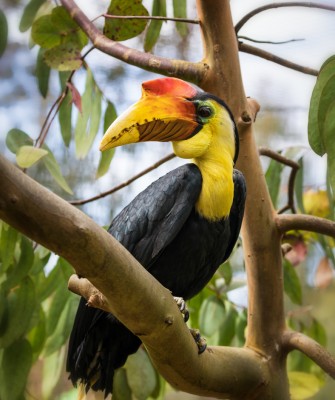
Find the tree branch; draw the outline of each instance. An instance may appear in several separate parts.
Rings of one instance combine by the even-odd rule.
[[[207,69],[206,64],[201,62],[197,63],[189,62],[181,60],[173,60],[132,49],[120,43],[109,39],[101,33],[76,4],[73,0],[61,0],[61,3],[93,43],[94,47],[107,54],[127,63],[152,72],[179,77],[192,82],[198,83],[202,80]]]
[[[312,360],[318,365],[328,374],[335,380],[335,358],[324,348],[318,343],[314,340],[299,332],[287,331],[283,335],[283,347],[288,351],[299,350]]]
[[[309,67],[305,67],[287,60],[266,51],[247,44],[239,41],[239,50],[243,52],[257,56],[273,62],[288,68],[307,74],[311,75],[316,76],[318,75],[318,71]]]
[[[198,355],[197,347],[185,324],[177,306],[169,291],[165,288],[136,261],[128,251],[124,248],[111,236],[83,213],[30,178],[0,155],[0,218],[27,236],[65,258],[75,269],[78,274],[88,279],[90,283],[84,286],[86,291],[79,289],[80,293],[87,296],[94,287],[94,298],[102,293],[104,308],[111,312],[133,332],[139,336],[148,350],[151,357],[161,373],[172,385],[181,390],[212,397],[238,399],[256,399],[269,380],[267,361],[251,349],[243,349],[220,347],[212,347],[202,355]]]
[[[255,9],[250,12],[243,17],[235,26],[236,35],[244,25],[248,21],[253,17],[258,14],[264,11],[276,8],[287,7],[302,7],[315,8],[327,10],[331,11],[335,11],[335,7],[330,5],[317,3],[313,2],[288,2],[284,3],[273,3],[262,6]]]
[[[279,231],[283,234],[291,230],[301,230],[313,232],[335,237],[335,222],[322,218],[314,216],[302,214],[293,214],[295,215],[287,214],[276,215],[275,221]]]
[[[175,158],[175,154],[171,153],[165,157],[155,163],[151,166],[142,171],[126,181],[116,186],[109,190],[87,199],[70,201],[69,203],[73,205],[81,205],[86,204],[107,196],[116,192],[129,185],[136,180],[157,168],[161,165],[174,158]]]

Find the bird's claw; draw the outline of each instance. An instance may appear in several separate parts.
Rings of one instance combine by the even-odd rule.
[[[187,322],[189,318],[189,312],[187,308],[186,303],[182,297],[175,297],[174,295],[174,300],[175,300],[178,307],[180,311],[183,316],[184,322]]]
[[[199,330],[197,329],[190,329],[190,333],[191,333],[198,347],[198,354],[201,354],[206,350],[207,346],[206,339],[202,337]]]

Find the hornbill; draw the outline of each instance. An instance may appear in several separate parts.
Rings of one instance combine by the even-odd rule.
[[[184,81],[174,78],[161,78],[142,83],[142,98],[116,119],[105,133],[100,146],[101,151],[118,146],[136,142],[151,141],[172,142],[174,153],[179,157],[192,160],[192,162],[173,170],[153,183],[136,197],[112,222],[108,230],[150,273],[176,296],[189,299],[198,293],[209,281],[219,266],[229,257],[238,238],[243,215],[246,192],[245,181],[242,173],[234,169],[234,164],[238,156],[239,140],[232,114],[224,102],[213,95],[198,90]],[[137,351],[142,342],[111,314],[104,311],[86,306],[86,300],[81,298],[70,339],[67,362],[67,368],[74,386],[79,382],[87,390],[104,391],[106,396],[112,392],[114,371],[124,365],[128,356]]]

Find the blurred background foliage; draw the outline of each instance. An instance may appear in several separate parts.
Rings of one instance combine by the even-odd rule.
[[[30,176],[69,201],[89,198],[111,188],[149,166],[170,152],[169,145],[158,143],[143,144],[99,155],[97,145],[104,131],[120,112],[140,96],[140,81],[152,78],[152,74],[124,64],[92,50],[85,36],[58,3],[46,0],[5,0],[0,11],[0,70],[2,93],[0,100],[1,129],[0,150]],[[0,400],[53,399],[63,400],[76,398],[76,392],[68,382],[64,366],[67,342],[79,298],[67,290],[67,281],[73,270],[69,264],[1,222],[0,231]],[[263,104],[256,125],[258,143],[295,162],[300,166],[295,179],[294,194],[297,211],[334,220],[334,200],[325,162],[312,154],[307,141],[308,106],[315,82],[315,77],[299,78],[297,73],[286,70],[279,73],[276,64],[264,67],[262,62],[241,54],[242,70],[246,78],[246,89]],[[288,325],[314,338],[335,353],[335,325],[332,306],[335,293],[333,240],[319,235],[291,231],[284,239],[291,249],[286,255],[284,264],[287,319]],[[199,328],[210,345],[226,345],[243,346],[247,329],[247,291],[241,242],[239,242],[230,261],[221,266],[207,287],[189,302],[190,326]],[[199,27],[190,24],[158,21],[123,21],[99,18],[97,23],[108,37],[161,55],[194,61],[201,58],[199,47]],[[195,396],[175,392],[155,371],[145,351],[141,348],[116,375],[114,399],[118,400],[155,398],[160,399],[191,399]],[[196,18],[194,1],[179,0],[117,1],[107,2],[78,2],[92,19],[103,13],[130,15],[155,15]],[[334,383],[306,357],[294,351],[288,361],[293,399],[330,399],[335,389]],[[175,159],[154,170],[121,191],[79,206],[103,227],[136,194],[150,182],[181,162]],[[286,206],[292,168],[264,155],[262,161],[271,196],[276,208],[280,209]],[[235,1],[232,5],[236,21],[251,8]],[[298,44],[289,43],[281,47],[282,54],[296,52]],[[264,21],[263,38],[283,31],[267,30],[272,21]],[[318,55],[318,61],[308,55],[307,60],[320,67],[328,50]],[[327,15],[314,10],[319,19],[316,26],[327,25]],[[314,41],[300,46],[310,49]],[[309,38],[310,30],[302,31]],[[291,97],[285,100],[285,90]]]

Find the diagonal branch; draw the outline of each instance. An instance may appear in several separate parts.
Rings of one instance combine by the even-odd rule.
[[[0,217],[22,233],[60,255],[72,264],[78,274],[88,279],[87,290],[93,289],[96,297],[101,292],[105,308],[111,312],[133,332],[140,337],[154,362],[164,377],[178,389],[206,396],[237,399],[244,398],[255,399],[264,388],[269,379],[267,361],[253,350],[222,347],[212,347],[201,355],[198,354],[197,347],[185,324],[171,293],[141,266],[126,249],[104,230],[83,213],[30,178],[0,155]]]
[[[132,49],[120,43],[107,38],[86,16],[73,0],[61,0],[61,3],[93,43],[94,47],[105,53],[130,64],[152,72],[179,77],[192,82],[197,83],[201,81],[207,69],[206,64],[201,62],[197,63],[180,60],[175,60],[157,56],[134,49]]]
[[[292,215],[288,214],[282,214],[276,216],[275,220],[278,230],[283,234],[291,230],[303,230],[322,234],[330,236],[335,238],[335,222],[322,218],[314,216],[302,214],[296,214]]]
[[[172,153],[165,157],[155,163],[151,166],[142,171],[126,181],[116,186],[109,190],[87,199],[70,201],[69,203],[73,205],[81,205],[86,204],[107,196],[116,192],[129,185],[136,180],[152,171],[153,170],[157,168],[161,165],[174,158],[176,154]]]
[[[239,41],[239,51],[243,52],[257,56],[273,62],[288,68],[307,74],[311,75],[316,76],[318,75],[318,71],[309,67],[305,67],[282,58],[264,50]]]
[[[276,8],[289,7],[300,7],[315,8],[332,11],[335,11],[335,7],[327,4],[322,4],[314,2],[288,2],[284,3],[273,3],[262,6],[257,8],[253,10],[247,14],[235,25],[235,30],[237,34],[245,24],[249,20],[256,15],[264,11]]]
[[[324,348],[318,343],[312,339],[305,335],[299,332],[287,331],[283,333],[283,346],[287,351],[298,350],[303,353],[312,360],[334,379],[335,379],[335,358]]]

